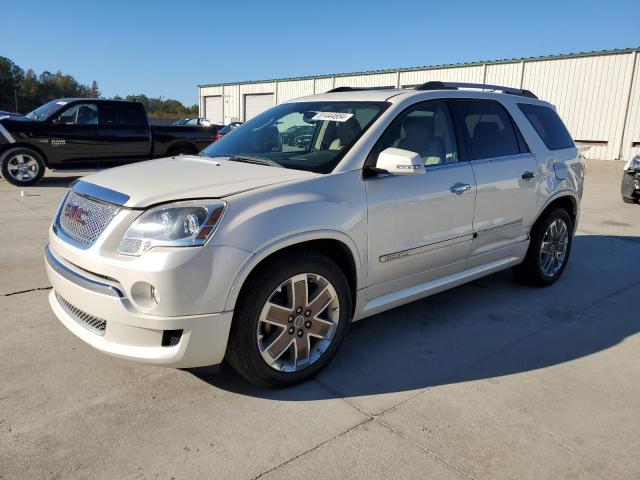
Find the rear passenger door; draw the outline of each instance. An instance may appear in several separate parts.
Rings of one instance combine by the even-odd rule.
[[[474,229],[474,236],[467,266],[469,268],[512,255],[528,237],[527,227],[535,214],[537,205],[537,197],[534,178],[538,171],[536,161],[510,115],[503,105],[493,100],[469,100],[465,99],[452,102],[469,161],[474,173],[477,187],[476,203],[473,223]]]
[[[135,161],[149,159],[151,154],[151,145],[150,130],[145,110],[141,104],[115,101],[103,101],[98,103],[101,127],[106,145],[106,163],[113,165]]]

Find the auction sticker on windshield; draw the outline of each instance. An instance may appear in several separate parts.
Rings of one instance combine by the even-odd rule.
[[[351,113],[331,112],[318,112],[311,120],[318,121],[326,121],[345,122],[355,115]]]

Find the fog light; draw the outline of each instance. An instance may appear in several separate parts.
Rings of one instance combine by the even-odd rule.
[[[158,291],[154,286],[146,282],[141,281],[134,284],[131,289],[131,298],[138,306],[144,309],[152,309],[159,303],[160,299]]]

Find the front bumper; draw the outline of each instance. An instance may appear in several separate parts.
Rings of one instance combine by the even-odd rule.
[[[47,245],[45,256],[47,274],[53,288],[49,296],[50,305],[58,318],[72,333],[96,349],[115,357],[174,368],[186,368],[220,364],[224,358],[233,312],[229,311],[218,313],[175,316],[154,315],[142,312],[128,299],[126,289],[114,280],[90,273],[63,259]],[[173,336],[173,341],[167,342],[167,331]],[[95,326],[101,322],[106,322],[102,330]]]

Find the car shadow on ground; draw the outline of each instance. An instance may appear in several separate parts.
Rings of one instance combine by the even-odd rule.
[[[632,312],[631,299],[635,299],[628,285],[639,285],[640,237],[615,237],[585,235],[576,237],[569,265],[562,278],[552,287],[542,289],[523,286],[514,282],[508,270],[352,324],[337,357],[314,381],[284,390],[269,390],[257,388],[245,381],[224,364],[218,374],[207,368],[189,370],[193,375],[215,387],[246,395],[288,401],[372,395],[422,389],[439,385],[505,376],[549,367],[594,354],[617,344],[640,330],[640,317]],[[620,295],[628,299],[628,306],[619,300]]]
[[[45,188],[52,187],[63,187],[67,188],[76,180],[83,175],[69,175],[67,176],[46,176],[41,179],[37,184],[33,186],[27,188],[34,188],[36,189],[41,187]]]

